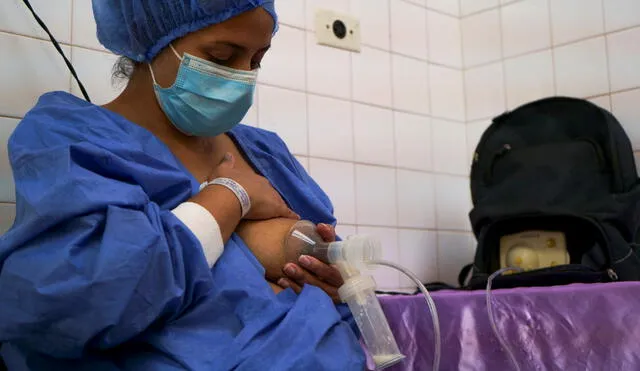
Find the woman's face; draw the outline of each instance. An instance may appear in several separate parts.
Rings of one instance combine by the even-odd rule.
[[[256,8],[219,24],[214,25],[188,35],[172,43],[179,55],[186,53],[228,67],[240,70],[251,70],[259,68],[263,57],[270,47],[274,26],[274,19],[263,8]],[[168,46],[151,63],[158,84],[163,87],[170,87],[175,80],[180,62]]]

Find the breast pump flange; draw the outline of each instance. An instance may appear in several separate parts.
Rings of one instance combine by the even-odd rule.
[[[376,286],[375,281],[371,275],[362,274],[361,270],[367,269],[367,263],[378,260],[381,254],[381,247],[379,241],[366,236],[352,236],[345,240],[328,243],[317,233],[315,224],[309,221],[299,221],[291,229],[285,238],[284,249],[287,262],[297,263],[300,256],[305,255],[314,257],[328,264],[334,265],[339,271],[344,281],[338,292],[342,301],[347,304],[355,320],[368,351],[372,357],[377,370],[385,369],[402,361],[405,357],[399,350],[396,342],[375,292]]]

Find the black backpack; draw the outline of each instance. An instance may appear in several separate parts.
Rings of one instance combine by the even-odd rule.
[[[640,259],[637,253],[640,223],[640,187],[631,144],[621,125],[612,114],[585,100],[561,97],[552,97],[530,103],[496,117],[482,136],[475,153],[470,175],[473,208],[469,215],[478,244],[471,274],[466,286],[473,289],[484,288],[490,275],[500,269],[500,239],[504,236],[535,230],[564,232],[570,263],[520,273],[499,276],[494,280],[493,287],[539,286],[599,282],[640,280]],[[462,271],[460,279],[469,271]]]

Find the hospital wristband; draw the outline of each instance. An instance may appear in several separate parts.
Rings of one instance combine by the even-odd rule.
[[[200,187],[200,191],[209,186],[213,185],[217,185],[225,187],[234,193],[241,205],[241,217],[243,218],[247,215],[251,208],[251,202],[248,194],[244,188],[237,182],[232,179],[228,178],[215,178],[217,179],[203,183]]]

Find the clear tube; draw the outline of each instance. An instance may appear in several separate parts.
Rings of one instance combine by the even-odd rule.
[[[434,334],[434,353],[433,370],[437,371],[439,368],[441,353],[441,337],[438,312],[434,301],[426,288],[417,276],[409,270],[395,263],[381,260],[367,262],[368,264],[385,266],[393,268],[403,273],[415,283],[416,283],[423,294],[427,303],[432,319]]]
[[[514,366],[514,371],[520,371],[520,367],[511,348],[503,338],[499,332],[497,326],[493,312],[492,300],[491,291],[491,286],[494,279],[498,276],[503,274],[508,271],[522,272],[522,269],[518,268],[508,267],[499,270],[490,275],[488,279],[486,290],[486,303],[488,314],[489,319],[491,327],[495,335],[502,347],[507,353],[510,360]]]

